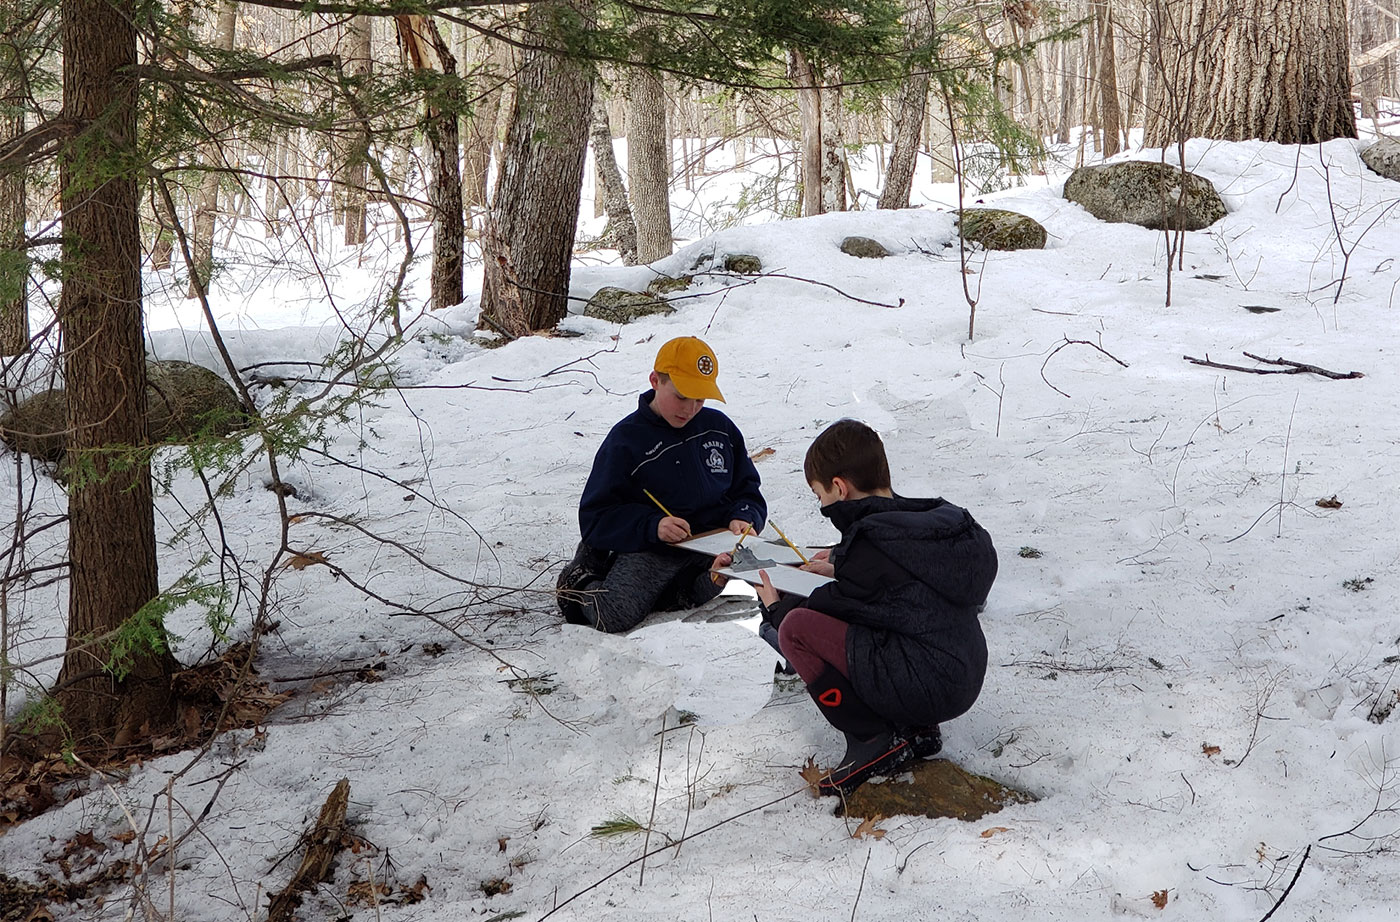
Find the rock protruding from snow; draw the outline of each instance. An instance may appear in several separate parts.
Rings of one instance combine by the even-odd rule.
[[[886,247],[872,238],[860,236],[848,236],[841,241],[840,248],[846,254],[860,258],[883,258],[891,255]]]
[[[1047,239],[1047,231],[1039,222],[1023,214],[1003,209],[981,208],[964,210],[959,213],[959,228],[964,239],[990,250],[1002,250],[1043,249]]]
[[[151,443],[187,443],[201,436],[222,436],[245,426],[247,418],[237,393],[214,371],[192,363],[173,360],[148,361],[147,410]],[[63,389],[53,389],[36,394],[0,417],[0,439],[12,449],[46,461],[62,461],[66,448],[66,398]]]
[[[1144,161],[1128,161],[1077,168],[1065,183],[1063,197],[1081,205],[1095,217],[1108,223],[1132,223],[1153,230],[1169,229],[1200,230],[1225,217],[1227,209],[1213,185],[1208,179],[1167,164]]]
[[[645,316],[670,314],[675,312],[675,308],[650,294],[636,292],[617,287],[607,286],[598,290],[589,301],[583,312],[587,316],[615,323],[624,324]]]
[[[1366,147],[1360,155],[1363,162],[1373,171],[1390,180],[1400,181],[1400,140],[1388,137],[1382,137]]]
[[[1012,804],[1030,803],[1039,799],[1029,793],[1005,786],[989,778],[971,773],[945,758],[915,762],[911,770],[912,780],[905,780],[905,775],[882,782],[861,784],[844,802],[844,815],[863,817],[906,815],[974,821]]]

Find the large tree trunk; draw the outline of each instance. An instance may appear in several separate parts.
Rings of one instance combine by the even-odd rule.
[[[463,288],[464,233],[462,191],[459,162],[460,148],[458,106],[442,107],[430,104],[427,111],[426,132],[431,164],[427,197],[433,208],[434,248],[430,284],[432,309],[440,309],[461,303],[464,297]],[[421,15],[403,15],[396,17],[400,38],[413,65],[416,69],[436,69],[445,75],[456,76],[458,62],[433,20]],[[436,68],[430,62],[429,51],[437,60]]]
[[[1121,111],[1119,103],[1116,69],[1116,48],[1112,10],[1107,2],[1098,2],[1094,4],[1100,56],[1097,74],[1100,98],[1098,108],[1102,138],[1102,153],[1105,158],[1114,156],[1121,151]]]
[[[219,141],[214,140],[204,146],[201,159],[208,170],[202,175],[196,197],[190,238],[194,265],[192,271],[187,297],[194,298],[207,291],[213,269],[213,245],[218,208],[218,194],[222,174],[223,156]],[[231,51],[234,45],[238,7],[236,0],[223,0],[219,7],[212,45],[222,51]]]
[[[1356,135],[1348,62],[1348,26],[1345,3],[1340,0],[1152,0],[1157,43],[1155,93],[1147,118],[1146,143],[1158,147],[1189,136],[1229,140],[1259,139],[1289,144],[1312,143]]]
[[[0,355],[11,356],[30,351],[30,335],[27,302],[29,260],[24,246],[26,214],[25,172],[22,168],[0,175],[0,263]],[[20,74],[0,74],[0,80],[6,81],[0,96],[9,114],[0,114],[0,143],[17,137],[25,131],[24,104]]]
[[[846,174],[844,158],[843,129],[843,110],[839,71],[831,67],[821,77],[823,85],[820,95],[821,119],[821,193],[823,214],[846,211]]]
[[[801,154],[802,213],[809,216],[822,213],[822,116],[821,91],[814,71],[801,51],[792,48],[789,53],[789,72],[796,91],[801,133]]]
[[[344,241],[347,246],[362,246],[367,240],[367,218],[369,137],[367,131],[360,131],[354,137],[347,155],[344,171]],[[346,70],[351,77],[364,79],[373,73],[371,18],[360,16],[352,19],[346,26]]]
[[[900,209],[908,207],[923,124],[927,110],[930,79],[926,66],[921,65],[918,72],[906,78],[899,86],[893,122],[893,142],[888,169],[877,207],[881,209]],[[917,1],[910,3],[905,16],[905,49],[911,51],[927,44],[931,36],[931,23],[925,4]]]
[[[63,339],[68,432],[70,597],[67,651],[59,678],[64,717],[80,748],[122,743],[146,721],[155,726],[168,716],[170,677],[176,664],[164,645],[152,646],[152,632],[146,632],[119,673],[111,671],[111,640],[97,640],[122,626],[159,592],[149,459],[139,453],[146,438],[146,371],[143,340],[137,183],[132,161],[136,151],[136,84],[129,72],[137,63],[133,0],[62,0],[63,116],[85,127],[60,156],[64,278],[57,314]]]
[[[552,328],[566,315],[570,268],[587,144],[593,86],[592,70],[586,65],[546,50],[530,49],[524,53],[491,212],[491,220],[484,237],[482,319],[512,337]],[[548,0],[530,5],[525,27],[547,35],[547,23],[566,8],[586,19],[592,19],[595,0]]]
[[[605,209],[614,243],[625,265],[636,265],[638,261],[637,230],[628,202],[627,194],[614,153],[606,99],[600,85],[594,95],[590,133],[598,178],[599,198]]]
[[[628,176],[631,204],[636,223],[638,263],[647,264],[671,254],[674,246],[669,203],[669,185],[671,170],[671,148],[666,113],[667,103],[664,84],[659,74],[642,68],[631,70],[627,112]]]

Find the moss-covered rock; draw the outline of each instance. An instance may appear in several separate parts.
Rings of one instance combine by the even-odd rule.
[[[868,237],[856,236],[848,236],[840,243],[840,249],[846,254],[860,258],[883,258],[891,255],[887,248],[877,241]]]
[[[687,289],[693,280],[693,276],[688,274],[677,277],[660,275],[650,281],[647,286],[647,292],[654,295],[663,295]]]
[[[1115,163],[1077,168],[1065,183],[1064,198],[1079,204],[1101,221],[1115,223],[1133,223],[1149,229],[1172,229],[1199,230],[1209,226],[1225,216],[1227,209],[1211,182],[1203,177],[1162,163],[1142,161]]]
[[[1007,251],[1027,249],[1043,249],[1047,239],[1046,230],[1041,224],[1028,216],[1004,209],[985,208],[981,209],[966,209],[958,213],[959,231],[968,242],[979,244],[986,249]]]
[[[725,256],[723,266],[726,271],[738,274],[759,274],[762,270],[762,263],[758,256],[746,254],[730,254]]]
[[[237,392],[213,371],[192,363],[173,360],[148,361],[147,409],[149,437],[153,443],[185,443],[203,435],[222,436],[243,427],[247,419]],[[66,398],[63,389],[52,389],[35,395],[0,417],[0,439],[12,449],[46,461],[61,462],[66,450]]]
[[[631,291],[617,287],[607,286],[598,290],[589,301],[583,312],[585,316],[601,319],[610,322],[624,324],[643,316],[672,314],[676,310],[665,302],[650,294]]]
[[[1005,786],[989,778],[971,773],[947,759],[916,761],[910,771],[913,780],[904,780],[904,775],[881,782],[861,784],[837,809],[838,814],[861,817],[908,815],[973,821],[1013,804],[1034,802],[1037,798],[1026,792]]]

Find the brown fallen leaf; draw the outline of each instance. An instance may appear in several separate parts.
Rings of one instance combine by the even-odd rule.
[[[816,763],[814,757],[809,756],[799,774],[809,787],[813,797],[820,797],[820,782],[827,774]]]
[[[775,454],[775,449],[770,447],[766,447],[759,450],[750,455],[750,460],[757,461]]]
[[[993,826],[995,827],[990,827],[980,833],[980,837],[985,838],[990,838],[996,834],[1009,831],[1009,827]]]
[[[1168,889],[1162,889],[1153,893],[1151,897],[1152,902],[1157,909],[1164,909],[1168,902]]]
[[[309,551],[304,553],[296,553],[291,556],[284,565],[299,571],[316,564],[328,564],[328,558],[324,552]]]
[[[1343,504],[1334,493],[1330,498],[1323,499],[1319,499],[1314,503],[1317,507],[1329,509],[1340,509]]]
[[[852,834],[852,838],[861,839],[868,837],[878,840],[885,837],[887,831],[877,827],[878,823],[885,818],[881,815],[877,814],[872,817],[864,819]]]
[[[1203,743],[1201,747],[1203,754],[1208,757],[1212,757],[1219,754],[1222,750],[1219,746]]]

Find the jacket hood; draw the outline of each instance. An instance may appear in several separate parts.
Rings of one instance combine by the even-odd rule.
[[[990,540],[967,511],[940,498],[918,498],[870,496],[833,503],[820,510],[843,532],[843,546],[860,537],[870,542],[895,564],[951,602],[960,605],[981,605],[985,600],[995,577],[995,563],[989,573],[985,564]]]

